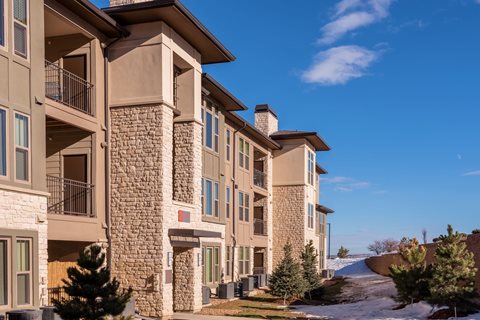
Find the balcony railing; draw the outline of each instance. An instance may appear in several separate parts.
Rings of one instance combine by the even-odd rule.
[[[266,177],[267,177],[266,173],[257,169],[254,169],[254,185],[265,189],[267,188],[266,181],[267,180]]]
[[[66,293],[64,288],[62,287],[57,287],[53,288],[48,288],[47,291],[47,305],[49,306],[53,306],[53,301],[56,300],[64,300],[62,299],[68,300],[70,299],[69,295]]]
[[[94,114],[94,102],[95,94],[93,85],[76,75],[66,70],[61,68],[55,64],[45,60],[45,66],[46,96],[51,99],[77,110],[93,116]]]
[[[94,186],[91,184],[65,178],[52,176],[47,176],[47,186],[50,196],[48,199],[48,213],[78,216],[91,217],[95,217],[92,207],[92,197]]]
[[[254,219],[254,235],[258,235],[265,236],[267,235],[267,221],[260,219]]]

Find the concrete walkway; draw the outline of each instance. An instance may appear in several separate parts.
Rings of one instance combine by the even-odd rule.
[[[188,313],[175,313],[172,319],[175,320],[252,320],[252,318],[240,317],[236,317],[218,316],[204,315],[200,315]]]

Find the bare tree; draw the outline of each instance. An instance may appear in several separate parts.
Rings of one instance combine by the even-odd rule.
[[[428,243],[427,235],[427,231],[424,227],[422,230],[422,233],[423,243],[426,244]]]
[[[384,247],[382,241],[378,240],[375,240],[374,242],[367,247],[369,251],[373,252],[378,255],[384,252]]]

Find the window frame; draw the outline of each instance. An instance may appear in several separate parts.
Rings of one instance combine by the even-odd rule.
[[[220,146],[220,140],[219,136],[220,132],[220,124],[219,107],[216,103],[209,99],[204,96],[202,100],[202,114],[201,116],[203,125],[202,136],[202,145],[209,150],[218,154]],[[208,141],[206,136],[210,134],[211,138],[211,146],[207,145]],[[207,121],[211,116],[211,127],[208,131]]]
[[[203,284],[208,286],[209,285],[213,285],[220,282],[221,262],[220,264],[221,258],[221,250],[220,245],[214,244],[205,244],[202,248],[202,256]],[[207,258],[207,252],[211,249],[211,262]],[[211,263],[210,274],[207,273],[207,265]]]
[[[314,223],[313,208],[314,208],[313,204],[309,203],[308,202],[307,217],[307,226],[309,229],[313,229],[314,227]]]
[[[238,194],[238,201],[239,221],[248,222],[250,221],[250,196],[247,192],[239,191]]]
[[[226,191],[225,195],[226,213],[226,218],[229,219],[230,217],[231,198],[231,190],[230,186],[226,186],[225,193]]]
[[[225,248],[225,264],[226,270],[225,274],[226,276],[230,276],[231,268],[231,246],[228,246],[228,244]]]
[[[315,158],[313,152],[309,151],[308,152],[308,157],[307,162],[308,160],[307,167],[307,180],[308,184],[314,186],[315,182],[314,174],[315,164],[314,166]]]
[[[250,170],[250,143],[245,139],[240,137],[239,140],[239,149],[238,153],[239,159],[239,166],[244,169],[248,171]]]
[[[11,15],[12,37],[13,51],[14,55],[28,61],[30,56],[29,54],[30,48],[30,42],[29,25],[30,19],[30,0],[24,0],[26,4],[25,6],[26,12],[25,16],[26,18],[26,23],[21,22],[15,18],[15,9],[14,0],[11,1],[12,5],[11,11],[12,15]],[[21,27],[25,28],[25,50],[26,50],[25,54],[17,52],[15,45],[15,24],[17,24]]]
[[[238,269],[238,274],[241,275],[245,275],[249,274],[250,266],[250,247],[240,246],[239,248]]]
[[[12,308],[13,302],[13,289],[12,266],[13,262],[12,247],[12,238],[14,237],[2,235],[0,237],[0,241],[6,241],[6,262],[5,266],[6,272],[5,278],[6,290],[6,304],[0,305],[0,310],[3,310]]]
[[[231,130],[227,128],[225,132],[225,143],[226,147],[225,151],[226,153],[225,158],[227,162],[230,162],[231,154]]]
[[[206,217],[213,218],[220,218],[220,203],[219,198],[220,200],[219,193],[220,193],[219,186],[219,182],[213,180],[208,178],[202,178],[202,190],[201,194],[202,208],[202,215]],[[211,186],[210,194],[212,199],[209,199],[209,185]],[[211,213],[207,212],[209,207],[211,209]]]
[[[30,244],[28,245],[29,253],[28,251],[29,265],[29,271],[19,271],[17,261],[15,267],[16,295],[17,295],[15,299],[17,307],[25,307],[34,305],[33,298],[33,290],[34,292],[33,283],[33,262],[34,264],[33,257],[33,239],[25,237],[15,237],[15,246],[16,246],[19,241],[26,241]],[[29,275],[29,303],[25,304],[19,304],[18,299],[18,275]],[[15,247],[16,254],[16,260],[18,261],[19,252]]]
[[[31,144],[32,146],[31,139],[31,119],[30,115],[25,114],[21,112],[15,111],[13,114],[14,139],[14,153],[15,151],[13,167],[14,165],[14,181],[18,183],[29,184],[31,181]],[[24,117],[26,117],[27,121],[27,131],[28,147],[26,148],[22,146],[17,145],[16,140],[16,133],[17,129],[15,120],[17,115]],[[17,177],[17,157],[16,153],[18,148],[23,151],[27,151],[27,180],[19,179]]]
[[[9,110],[6,108],[0,105],[0,113],[1,111],[5,112],[4,117],[5,124],[4,128],[5,128],[4,142],[5,155],[4,153],[5,159],[5,174],[4,176],[0,170],[0,180],[4,180],[8,179],[9,175],[9,167],[10,167],[8,162],[9,158],[9,150],[8,146],[9,142],[9,127],[8,129],[9,123]],[[2,136],[0,131],[0,140]],[[2,151],[0,149],[0,157]],[[0,0],[0,2],[2,1],[4,0]]]

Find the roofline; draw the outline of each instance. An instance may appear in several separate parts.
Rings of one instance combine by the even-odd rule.
[[[247,110],[248,108],[247,106],[236,97],[222,85],[211,76],[206,73],[202,73],[202,78],[208,81],[217,88],[224,94],[227,96],[231,99],[241,107],[241,110]]]
[[[259,135],[264,141],[267,144],[269,144],[268,148],[278,150],[282,148],[280,144],[279,144],[255,127],[242,117],[235,112],[231,111],[230,112],[226,112],[226,117],[228,118],[232,118],[235,120],[239,121],[243,124],[250,130],[254,133]]]
[[[320,173],[321,174],[328,174],[328,171],[326,170],[317,163],[316,166],[316,172]]]
[[[271,136],[272,139],[277,140],[286,140],[298,138],[302,138],[315,137],[319,139],[324,146],[323,148],[319,148],[315,151],[330,151],[331,149],[329,145],[319,136],[317,132],[309,132],[297,131],[299,132],[294,132],[282,134],[277,134],[273,133]]]
[[[334,210],[322,205],[318,204],[316,206],[316,210],[326,214],[331,214],[335,212]]]
[[[236,57],[202,24],[180,1],[176,0],[153,0],[144,2],[130,4],[104,8],[102,9],[105,13],[110,14],[114,14],[118,13],[135,11],[145,9],[161,7],[174,6],[198,28],[205,36],[211,40],[229,62],[235,61]],[[211,64],[209,63],[202,63],[205,64]]]
[[[107,14],[101,9],[100,9],[88,0],[73,0],[75,1],[84,7],[92,13],[105,22],[110,25],[118,31],[120,36],[128,36],[129,32],[125,29],[116,21]]]

